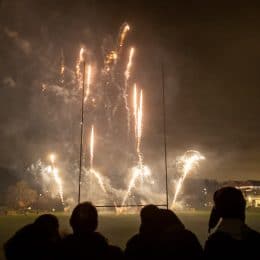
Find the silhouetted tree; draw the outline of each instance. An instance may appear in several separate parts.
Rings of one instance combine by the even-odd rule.
[[[23,181],[18,181],[15,185],[9,186],[6,196],[6,203],[8,207],[15,209],[24,209],[32,205],[37,199],[37,192],[30,187],[27,182]]]

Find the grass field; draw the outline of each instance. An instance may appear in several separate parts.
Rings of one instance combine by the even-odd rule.
[[[139,221],[139,216],[134,214],[124,215],[101,214],[99,224],[99,231],[107,237],[111,244],[120,245],[123,249],[126,243],[126,242],[132,235],[138,231]],[[17,230],[26,224],[33,222],[36,216],[24,216],[18,215],[20,216],[0,216],[0,242],[1,246],[0,255],[0,259],[4,259],[3,256],[2,246],[5,241]],[[207,237],[207,224],[209,216],[209,212],[190,212],[186,213],[180,213],[178,214],[181,219],[188,229],[194,232],[198,237],[202,244],[204,244],[204,242]],[[249,212],[247,215],[247,224],[256,230],[260,231],[260,213]],[[70,229],[68,221],[69,221],[69,216],[63,215],[58,215],[60,223],[60,229],[61,233],[69,233]]]

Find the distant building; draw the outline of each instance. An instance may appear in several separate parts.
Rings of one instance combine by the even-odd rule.
[[[229,183],[225,183],[232,186],[234,186],[242,191],[245,197],[247,203],[247,207],[260,208],[260,181],[249,180],[247,181],[233,181]]]

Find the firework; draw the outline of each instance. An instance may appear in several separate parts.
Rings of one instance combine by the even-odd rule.
[[[136,50],[132,47],[130,50],[128,61],[127,66],[125,72],[125,77],[126,81],[128,81],[130,76],[130,71],[132,66],[134,53],[135,51]]]
[[[107,193],[107,191],[104,184],[103,178],[101,174],[102,173],[100,173],[94,169],[93,165],[94,153],[94,134],[95,134],[94,130],[94,126],[92,125],[91,129],[90,140],[90,151],[89,149],[90,156],[90,160],[89,165],[90,163],[89,169],[87,172],[87,173],[90,177],[89,182],[90,180],[89,187],[89,191],[90,189],[92,194],[93,180],[94,182],[93,178],[94,176],[103,192]]]
[[[125,23],[122,28],[121,33],[120,31],[119,42],[119,48],[122,48],[124,43],[124,41],[126,37],[127,32],[130,30],[130,26],[126,23]]]
[[[125,84],[123,90],[123,96],[124,100],[125,108],[127,112],[127,123],[128,135],[130,132],[130,113],[128,103],[128,97],[127,93],[128,89],[128,81],[130,77],[130,71],[132,66],[132,62],[134,53],[134,48],[131,48],[130,50],[128,62],[124,75],[125,75]]]
[[[182,188],[183,184],[184,181],[188,174],[197,167],[198,167],[200,161],[205,159],[206,158],[197,151],[194,151],[190,150],[192,151],[187,151],[184,155],[177,159],[177,167],[180,168],[181,168],[182,175],[179,179],[177,183],[173,200],[172,205],[173,208],[175,204],[179,194]]]
[[[137,88],[136,84],[134,84],[133,93],[133,108],[134,124],[134,128],[135,136],[137,136]]]
[[[55,166],[52,170],[55,181],[58,187],[59,193],[59,194],[62,204],[64,204],[63,189],[62,185],[62,181],[59,175],[59,171],[57,167],[56,169]]]
[[[61,65],[60,69],[61,83],[64,83],[64,73],[65,69],[64,58],[63,50],[61,50],[61,62],[60,67]]]
[[[49,156],[50,161],[52,165],[54,164],[56,159],[56,155],[53,153],[52,152]]]
[[[91,128],[90,143],[90,169],[94,168],[93,167],[94,150],[94,128],[93,124]]]
[[[127,200],[131,194],[132,190],[135,188],[138,181],[139,179],[141,186],[143,183],[144,176],[145,177],[151,176],[151,172],[148,166],[144,165],[136,165],[138,166],[134,166],[131,170],[131,176],[132,176],[128,185],[128,187],[122,202],[122,206],[124,206],[125,205]]]
[[[110,72],[111,68],[110,67],[112,63],[112,65],[116,64],[116,63],[118,59],[118,55],[116,51],[113,51],[109,52],[106,56],[104,64],[105,64],[105,72]]]
[[[83,62],[84,60],[84,52],[85,52],[84,48],[82,48],[80,49],[79,58],[79,62]]]
[[[122,206],[124,206],[127,200],[131,194],[132,189],[136,187],[137,180],[138,181],[140,181],[141,185],[143,184],[144,180],[144,178],[151,175],[149,168],[147,166],[143,165],[143,157],[141,151],[142,130],[143,110],[142,108],[143,104],[143,97],[142,90],[140,90],[139,103],[138,105],[137,102],[137,89],[135,84],[134,86],[134,92],[133,102],[135,125],[136,145],[137,143],[136,150],[138,159],[138,163],[137,166],[133,167],[131,171],[131,178],[125,195],[122,202]]]
[[[76,67],[76,75],[80,88],[81,88],[82,75],[81,73],[80,66],[81,64],[84,60],[84,53],[85,51],[83,47],[80,50],[78,60],[77,58]]]
[[[102,68],[95,68],[95,75],[99,75],[95,79],[96,90],[94,93],[93,75],[94,69],[93,64],[86,60],[88,52],[82,47],[77,54],[76,61],[72,69],[66,66],[66,79],[71,81],[66,83],[66,87],[62,86],[54,92],[65,94],[67,99],[76,104],[79,103],[79,95],[82,94],[81,105],[82,110],[81,131],[81,138],[84,132],[88,131],[85,151],[89,157],[85,160],[87,167],[82,167],[81,159],[85,157],[82,154],[83,149],[81,140],[81,146],[79,180],[79,199],[80,197],[81,169],[85,171],[82,181],[88,187],[87,192],[92,200],[100,196],[95,191],[96,186],[103,196],[106,192],[106,198],[111,199],[111,194],[116,197],[111,200],[116,200],[122,207],[134,199],[133,189],[138,195],[141,190],[146,194],[145,185],[149,179],[143,179],[151,175],[150,169],[145,164],[142,148],[143,130],[143,91],[135,84],[131,93],[133,100],[128,95],[132,86],[132,74],[136,50],[132,47],[128,49],[126,42],[130,26],[126,23],[121,26],[118,38],[113,46],[105,46],[106,51]],[[99,114],[105,112],[107,123],[109,127],[103,130],[108,134],[119,133],[125,124],[121,127],[114,119],[121,120],[121,114],[128,115],[122,119],[127,120],[128,136],[127,140],[129,144],[131,139],[130,133],[133,134],[134,148],[136,159],[132,166],[127,165],[129,175],[127,180],[125,189],[116,189],[111,186],[108,178],[100,173],[94,164],[95,148],[95,136],[98,125],[88,127],[85,131],[83,117],[84,119],[84,106],[90,106],[91,102],[95,102],[96,99],[96,104],[92,107],[90,120],[100,118]],[[63,174],[62,177],[55,166],[55,155],[51,165],[51,173],[43,177],[49,180],[49,184],[54,183],[52,191],[57,193],[57,185],[59,188],[59,193],[61,197],[63,193],[62,188]],[[62,79],[64,75],[64,56],[62,51],[61,56],[61,65],[59,73]],[[55,89],[45,85],[42,90]],[[115,117],[115,113],[118,109],[118,117]],[[68,87],[77,85],[75,89]],[[73,109],[67,109],[72,112]],[[102,103],[102,107],[98,106]]]
[[[103,192],[107,193],[107,191],[105,187],[102,175],[97,171],[95,169],[91,168],[90,170],[90,174],[95,177],[97,181]]]
[[[86,90],[85,97],[84,101],[87,102],[90,92],[91,79],[92,73],[92,69],[91,65],[88,65],[87,70],[87,86]]]
[[[55,181],[58,188],[59,194],[62,204],[64,204],[63,191],[62,181],[59,175],[59,172],[58,168],[55,167],[56,155],[53,153],[52,152],[49,156],[50,162],[51,162],[51,166],[47,169],[49,169],[48,171],[52,173],[53,176]]]
[[[142,109],[143,99],[142,91],[141,89],[140,94],[139,107],[137,113],[137,152],[139,161],[139,165],[142,165],[142,156],[140,148],[141,144],[142,134],[142,125],[143,113]]]

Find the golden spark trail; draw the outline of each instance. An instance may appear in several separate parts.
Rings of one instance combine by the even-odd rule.
[[[64,58],[63,50],[61,50],[61,64],[60,73],[61,79],[61,83],[64,83],[64,73],[65,69]]]
[[[134,122],[135,138],[137,135],[137,88],[136,84],[134,84],[133,95],[133,112],[134,118]]]
[[[144,165],[143,164],[141,168],[139,164],[138,166],[133,167],[131,171],[132,171],[132,176],[129,183],[127,190],[127,191],[124,197],[121,205],[123,206],[125,205],[127,200],[131,194],[132,189],[136,187],[136,184],[139,178],[142,177],[140,178],[146,177],[151,175],[150,169],[146,166]],[[141,182],[142,184],[142,180],[141,178]]]
[[[149,176],[150,172],[148,167],[143,165],[143,159],[141,151],[142,130],[143,109],[143,98],[142,89],[140,92],[139,102],[139,106],[137,104],[137,89],[135,84],[134,89],[134,99],[133,103],[134,107],[134,113],[136,113],[136,121],[135,119],[136,125],[136,133],[137,145],[136,149],[138,158],[138,165],[132,168],[132,176],[129,183],[126,193],[124,197],[121,205],[124,206],[128,198],[131,194],[132,189],[136,186],[136,182],[137,182],[139,178],[142,185],[144,177]]]
[[[53,165],[55,162],[56,158],[55,154],[51,153],[49,156],[51,164]]]
[[[130,76],[130,72],[132,65],[133,58],[135,50],[133,47],[130,49],[130,50],[127,66],[125,72],[125,77],[126,81],[128,81]]]
[[[175,204],[182,187],[185,179],[190,172],[192,170],[196,167],[198,166],[198,162],[205,159],[205,157],[198,152],[196,151],[188,151],[182,156],[181,156],[178,162],[180,164],[182,164],[182,169],[183,173],[177,183],[173,201],[172,203],[172,207],[174,207]]]
[[[90,143],[90,169],[94,168],[93,167],[94,150],[94,128],[93,124],[91,128]]]
[[[139,160],[139,165],[142,166],[142,157],[140,149],[141,142],[142,136],[142,127],[143,111],[142,112],[143,98],[142,91],[141,89],[140,95],[139,106],[137,114],[137,152]]]
[[[137,113],[137,146],[138,164],[141,171],[140,178],[141,176],[141,182],[142,184],[144,180],[144,176],[143,172],[144,168],[143,163],[143,157],[142,155],[140,145],[141,147],[142,133],[142,127],[143,113],[142,108],[143,110],[143,100],[142,89],[140,92],[140,96],[138,112]]]
[[[132,66],[132,62],[134,53],[134,49],[133,46],[130,50],[128,63],[125,72],[125,85],[123,89],[123,97],[125,105],[125,108],[127,112],[127,120],[128,134],[130,134],[130,113],[128,103],[128,97],[127,93],[128,89],[128,81],[130,77],[130,71]]]
[[[82,82],[82,75],[80,70],[80,66],[81,64],[84,60],[84,53],[85,51],[83,47],[80,50],[78,59],[76,65],[76,75],[80,88],[82,87],[81,80]]]
[[[94,150],[94,142],[95,138],[94,133],[94,127],[93,124],[91,128],[90,141],[90,168],[88,173],[90,174],[90,191],[92,186],[93,188],[93,177],[95,177],[97,181],[97,182],[101,188],[103,192],[107,193],[107,191],[105,187],[103,179],[101,174],[93,168]]]
[[[106,57],[104,63],[105,65],[105,69],[104,67],[106,73],[110,72],[111,68],[110,66],[116,64],[118,59],[118,55],[116,51],[112,51],[110,52],[106,55]]]
[[[93,169],[90,170],[91,174],[93,174],[97,180],[99,185],[103,191],[103,192],[107,193],[107,191],[104,185],[104,183],[102,177],[100,173]]]
[[[87,102],[90,92],[91,79],[92,73],[92,69],[91,65],[88,65],[87,70],[87,86],[85,96],[85,100],[83,101]]]
[[[56,183],[58,187],[60,199],[61,199],[62,204],[64,204],[63,192],[62,181],[59,175],[59,171],[58,169],[54,167],[53,170],[53,175]]]
[[[122,48],[124,43],[124,41],[126,37],[127,32],[130,30],[130,26],[127,24],[125,24],[121,33],[120,33],[119,48]]]
[[[140,171],[135,169],[134,167],[132,170],[132,176],[129,183],[127,191],[124,197],[122,202],[122,206],[124,206],[125,205],[127,200],[130,195],[132,190],[135,186],[137,179],[140,175]]]
[[[63,191],[62,181],[59,175],[59,171],[58,168],[55,167],[55,164],[56,158],[55,154],[51,153],[49,156],[49,157],[51,164],[51,172],[53,175],[55,181],[58,188],[59,194],[62,204],[64,204]]]
[[[85,51],[83,47],[80,49],[79,58],[79,62],[83,62],[84,60],[84,56],[83,56]]]

